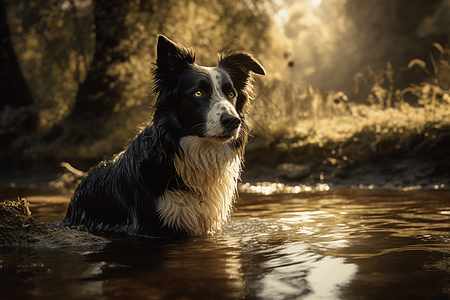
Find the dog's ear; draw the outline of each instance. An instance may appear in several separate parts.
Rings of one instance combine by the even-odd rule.
[[[219,62],[219,66],[230,70],[238,74],[235,75],[241,75],[248,76],[250,70],[251,71],[257,74],[264,75],[266,74],[263,66],[255,59],[249,54],[242,52],[238,51],[238,52],[225,53],[220,56]]]
[[[156,64],[160,72],[168,73],[172,74],[177,75],[185,68],[189,65],[194,63],[195,59],[195,54],[193,50],[176,43],[171,40],[163,35],[158,35],[157,44],[157,57]]]
[[[249,54],[242,52],[228,52],[220,55],[218,67],[228,71],[235,87],[238,91],[238,98],[236,104],[236,109],[240,116],[245,115],[251,105],[251,102],[253,98],[253,79],[249,71],[251,71],[257,74],[264,75],[266,74],[263,66]]]

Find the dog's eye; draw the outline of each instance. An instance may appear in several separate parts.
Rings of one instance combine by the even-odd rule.
[[[198,90],[194,92],[194,96],[197,97],[202,97],[203,96],[203,92],[200,90]]]
[[[236,92],[234,91],[230,91],[228,95],[229,98],[231,99],[235,97],[236,96]]]

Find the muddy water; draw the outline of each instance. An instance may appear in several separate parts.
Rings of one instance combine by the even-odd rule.
[[[332,191],[266,195],[242,194],[228,227],[220,234],[180,240],[148,239],[109,236],[111,242],[104,245],[63,248],[17,249],[0,248],[0,299],[362,299],[450,299],[450,191],[414,191],[332,190]],[[42,195],[30,193],[26,198],[32,204],[30,209],[38,222],[54,222],[63,219],[70,195]]]

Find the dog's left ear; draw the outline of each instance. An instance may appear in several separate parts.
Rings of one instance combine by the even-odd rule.
[[[220,56],[219,63],[219,67],[225,68],[237,73],[236,75],[248,75],[250,70],[251,71],[257,74],[264,75],[266,74],[263,66],[255,59],[249,54],[242,52],[238,51],[238,52],[225,53]]]
[[[244,115],[249,109],[253,95],[252,77],[249,71],[262,75],[266,74],[263,66],[249,54],[242,52],[233,52],[220,55],[218,67],[226,69],[229,73],[236,89],[238,90],[238,98],[236,104],[236,110],[240,115]]]

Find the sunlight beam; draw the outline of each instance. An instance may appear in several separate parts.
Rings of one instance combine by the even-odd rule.
[[[323,0],[310,0],[311,5],[315,8],[319,7],[322,1]]]

